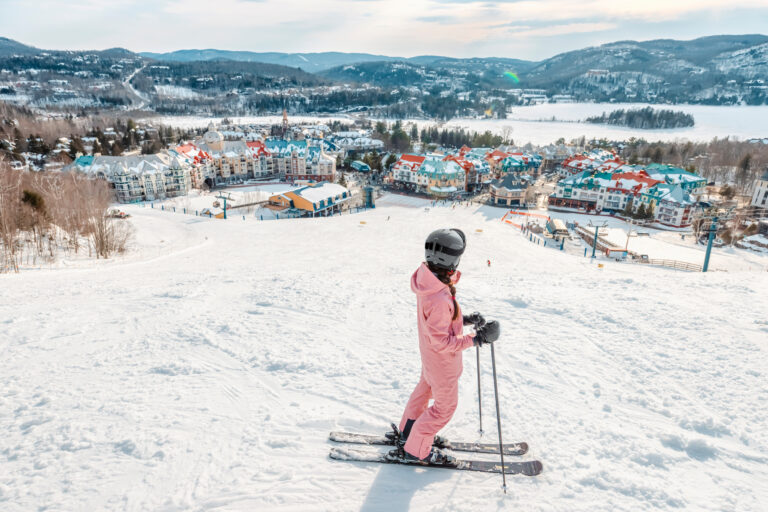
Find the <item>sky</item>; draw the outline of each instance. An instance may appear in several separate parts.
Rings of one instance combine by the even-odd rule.
[[[361,52],[394,56],[441,55],[456,57],[489,56],[541,60],[563,52],[619,40],[690,39],[709,35],[768,33],[768,0],[586,0],[580,1],[548,0],[313,0],[0,0],[0,35],[43,49],[101,49],[121,47],[134,51],[166,52],[181,49],[215,49],[290,52],[317,52],[328,51]]]

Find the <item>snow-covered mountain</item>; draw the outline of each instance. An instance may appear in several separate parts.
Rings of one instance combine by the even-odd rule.
[[[711,265],[731,272],[689,273],[598,259],[535,244],[500,219],[505,210],[473,206],[434,206],[423,200],[393,195],[379,199],[375,211],[327,218],[267,221],[232,216],[226,222],[128,205],[138,239],[124,258],[90,265],[80,261],[0,277],[0,510],[12,512],[31,510],[237,510],[304,511],[480,510],[575,511],[767,510],[768,506],[768,392],[766,388],[768,273],[739,271],[744,260],[731,249],[715,249]],[[469,237],[456,298],[466,312],[477,310],[502,322],[502,336],[495,346],[504,441],[527,441],[532,448],[524,460],[541,459],[545,472],[537,478],[511,477],[505,497],[499,475],[333,461],[328,458],[330,430],[381,433],[398,417],[420,373],[414,299],[408,279],[422,260],[425,235],[438,227],[460,227]],[[443,433],[455,440],[479,440],[475,352],[465,352],[457,412]],[[497,439],[489,352],[480,350],[485,443]],[[631,238],[629,244],[700,258],[702,249],[673,234]]]
[[[154,60],[187,62],[191,61],[226,60],[269,63],[298,68],[311,72],[317,72],[337,66],[353,63],[376,61],[386,61],[393,60],[393,57],[364,53],[328,52],[306,53],[258,52],[244,51],[235,51],[211,49],[200,50],[190,49],[163,53],[142,52],[140,55]]]

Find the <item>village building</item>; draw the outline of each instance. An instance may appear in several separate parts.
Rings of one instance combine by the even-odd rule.
[[[584,171],[561,180],[556,184],[555,191],[548,199],[550,209],[557,210],[583,211],[589,213],[622,214],[629,207],[634,214],[642,204],[646,211],[652,211],[654,221],[667,226],[676,227],[685,227],[691,224],[696,201],[681,183],[668,183],[653,178],[644,170],[622,165],[621,172],[593,171]]]
[[[447,197],[466,190],[467,170],[455,159],[441,155],[423,155],[403,154],[392,167],[392,177],[393,183],[409,190],[423,193],[438,197]]]
[[[410,154],[404,154],[393,164],[391,174],[393,183],[409,190],[415,191],[426,187],[428,183],[426,176],[419,175],[418,171],[426,159],[426,156]]]
[[[707,182],[705,178],[689,171],[673,166],[653,163],[642,168],[650,177],[661,182],[669,184],[678,184],[687,192],[693,194],[700,194],[705,190]]]
[[[336,159],[332,155],[325,153],[325,148],[322,144],[310,145],[309,140],[295,141],[290,141],[279,139],[268,139],[265,143],[266,149],[272,157],[273,172],[282,179],[290,181],[304,180],[319,182],[323,181],[334,182],[336,178]]]
[[[526,201],[526,193],[530,185],[530,181],[527,176],[521,176],[509,174],[503,178],[492,181],[490,185],[491,204],[497,206],[508,206],[517,207],[524,206]]]
[[[766,170],[757,182],[756,182],[754,191],[751,200],[750,205],[756,207],[768,210],[768,168]]]
[[[646,205],[646,209],[651,208],[654,213],[654,217],[657,222],[666,226],[675,227],[682,227],[691,225],[696,202],[680,183],[674,184],[664,184],[660,183],[646,190],[642,195],[641,200]]]
[[[448,197],[465,190],[465,172],[463,168],[454,161],[438,160],[425,160],[417,172],[426,179],[427,184],[424,191],[432,196],[440,198]]]
[[[303,187],[295,190],[273,195],[269,200],[269,208],[280,211],[290,210],[286,213],[298,213],[304,216],[326,216],[341,212],[342,206],[350,200],[350,192],[344,187],[334,183],[320,183]]]
[[[201,140],[195,141],[194,145],[210,157],[208,164],[214,174],[214,183],[221,181],[228,182],[270,176],[273,172],[272,161],[260,142],[256,141],[234,140],[226,140],[220,131],[208,130]]]
[[[63,170],[79,170],[105,179],[114,185],[117,202],[128,203],[153,200],[186,195],[192,187],[189,164],[174,153],[167,151],[152,155],[118,156],[81,156]]]

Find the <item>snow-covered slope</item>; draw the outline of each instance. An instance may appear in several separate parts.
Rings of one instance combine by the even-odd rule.
[[[368,213],[330,218],[264,222],[204,219],[129,206],[139,235],[137,252],[131,260],[85,269],[59,269],[0,276],[0,508],[4,510],[366,510],[766,510],[768,502],[768,389],[766,385],[768,273],[687,273],[615,263],[599,268],[588,260],[532,244],[499,220],[502,210],[475,207],[433,208],[392,196]],[[460,226],[469,236],[457,298],[467,311],[478,310],[502,323],[497,359],[505,441],[527,440],[546,469],[539,478],[511,477],[508,496],[501,495],[499,476],[329,461],[329,430],[380,432],[399,416],[419,373],[414,306],[408,279],[423,258],[423,238],[435,227]],[[478,439],[474,350],[466,353],[459,408],[444,433],[451,439]],[[495,440],[490,354],[482,350],[485,440]]]

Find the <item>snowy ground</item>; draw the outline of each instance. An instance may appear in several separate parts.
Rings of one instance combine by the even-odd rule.
[[[221,212],[221,207],[214,207],[213,203],[218,202],[221,206],[222,202],[217,196],[224,194],[228,198],[228,213],[235,217],[244,215],[257,218],[266,214],[273,216],[272,211],[253,204],[253,203],[266,201],[275,194],[286,192],[300,188],[289,184],[270,184],[256,186],[234,187],[214,191],[204,192],[197,189],[193,190],[187,195],[153,202],[155,208],[163,207],[177,213],[185,213],[194,215],[210,209],[213,214]],[[250,205],[240,208],[232,208],[238,205]],[[150,207],[151,203],[145,203],[143,207]]]
[[[600,235],[621,249],[627,246],[630,251],[646,255],[652,259],[666,259],[702,265],[705,259],[706,245],[698,244],[691,230],[671,231],[633,225],[615,217],[591,215],[558,211],[533,210],[534,213],[546,215],[568,222],[578,222],[580,226],[596,225],[605,227],[600,230]],[[768,272],[768,258],[760,251],[750,251],[733,247],[712,248],[710,270]],[[506,216],[509,220],[521,224],[527,221],[544,227],[546,220],[522,216]],[[631,233],[628,244],[627,234]]]
[[[486,207],[429,208],[414,198],[387,195],[372,212],[326,218],[268,222],[204,219],[129,205],[138,234],[133,254],[105,265],[0,276],[0,510],[328,510],[530,510],[535,511],[768,510],[768,346],[768,272],[688,273],[609,262],[601,269],[588,260],[531,244],[509,225],[499,222],[500,210]],[[511,477],[507,496],[500,494],[500,476],[328,460],[330,430],[380,432],[399,416],[419,373],[414,304],[408,278],[422,259],[425,234],[443,225],[461,227],[469,236],[457,298],[467,311],[478,310],[502,323],[497,358],[504,439],[529,441],[530,455],[545,462],[539,478]],[[459,408],[443,434],[462,441],[478,439],[474,351],[466,353]],[[495,440],[490,355],[483,349],[482,370],[486,441]]]

